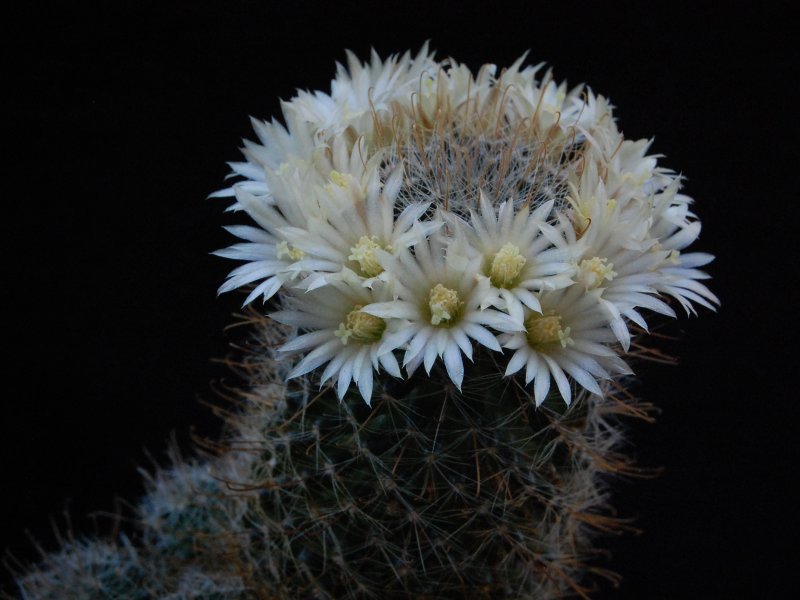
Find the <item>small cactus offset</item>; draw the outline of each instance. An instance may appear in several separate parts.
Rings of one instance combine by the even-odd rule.
[[[608,487],[613,475],[639,473],[619,449],[622,417],[647,418],[649,406],[636,402],[628,390],[633,359],[647,357],[648,313],[674,317],[676,305],[693,315],[697,304],[713,310],[718,301],[702,282],[710,255],[686,250],[701,232],[677,174],[659,165],[646,140],[628,141],[617,128],[609,100],[583,87],[570,89],[521,59],[502,72],[487,64],[476,73],[453,60],[437,61],[426,46],[417,54],[340,65],[330,93],[302,92],[282,106],[285,123],[253,121],[259,143],[245,142],[243,162],[231,163],[237,181],[213,196],[235,198],[231,209],[245,212],[254,223],[227,228],[242,241],[216,253],[241,262],[219,291],[246,288],[251,345],[231,365],[243,376],[243,388],[219,409],[226,424],[222,439],[205,443],[206,459],[188,461],[175,456],[171,467],[146,476],[148,489],[137,510],[137,529],[115,540],[72,540],[16,579],[23,598],[256,598],[333,600],[343,598],[587,598],[602,580],[618,581],[599,557],[598,537],[627,527],[610,509]]]
[[[115,539],[76,539],[71,536],[63,543],[60,551],[45,555],[41,563],[18,574],[16,582],[22,599],[77,600],[142,599],[157,598],[207,600],[229,600],[246,597],[244,581],[229,559],[232,547],[228,539],[240,529],[247,505],[244,496],[231,494],[225,485],[213,477],[207,465],[184,461],[174,452],[172,467],[145,476],[148,492],[140,502],[131,537],[121,534]]]

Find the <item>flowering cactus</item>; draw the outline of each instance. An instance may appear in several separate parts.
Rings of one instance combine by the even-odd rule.
[[[494,66],[486,65],[475,75],[455,61],[436,62],[425,48],[419,55],[361,64],[351,55],[348,72],[341,66],[330,93],[302,93],[283,106],[286,125],[254,122],[261,144],[245,143],[246,162],[232,164],[234,173],[246,179],[217,194],[236,197],[232,210],[244,210],[257,225],[229,228],[242,242],[218,253],[246,263],[232,272],[220,292],[255,283],[244,304],[278,295],[284,308],[270,317],[303,331],[282,347],[287,356],[305,354],[289,375],[297,378],[328,364],[317,377],[321,385],[334,378],[340,399],[355,382],[365,402],[371,404],[375,379],[404,378],[395,351],[402,350],[402,367],[410,377],[421,364],[428,374],[439,358],[452,384],[461,389],[465,358],[472,360],[475,346],[502,355],[513,349],[503,374],[522,372],[538,406],[546,399],[553,380],[565,404],[572,402],[574,385],[602,396],[601,382],[631,371],[619,354],[630,350],[632,325],[648,330],[641,309],[675,317],[666,299],[673,299],[691,313],[695,303],[712,309],[717,298],[699,281],[707,276],[696,268],[711,261],[711,255],[684,251],[701,230],[689,209],[691,199],[679,193],[680,177],[658,165],[645,140],[627,141],[617,129],[608,100],[581,87],[569,90],[538,67],[522,68],[522,59],[498,75]]]
[[[129,544],[103,544],[101,554],[135,558],[137,569],[126,569],[124,581],[166,596],[203,577],[213,594],[184,597],[335,598],[550,598],[589,594],[597,575],[615,577],[594,562],[596,534],[621,525],[608,515],[605,473],[634,472],[630,461],[616,453],[620,416],[642,416],[645,410],[625,391],[633,357],[646,356],[648,323],[653,314],[675,317],[675,305],[692,314],[698,305],[713,309],[718,300],[702,282],[710,255],[686,250],[701,232],[677,174],[659,165],[646,140],[626,140],[617,128],[609,100],[583,87],[569,89],[540,66],[524,66],[524,57],[500,72],[486,64],[476,74],[453,60],[437,61],[426,46],[417,54],[340,65],[330,93],[302,92],[283,105],[284,123],[253,121],[259,143],[244,142],[244,161],[231,164],[236,182],[213,196],[234,198],[231,210],[244,212],[252,223],[227,228],[242,241],[216,253],[239,262],[219,291],[246,288],[253,330],[251,350],[238,364],[247,380],[215,456],[204,465],[181,463],[151,479],[151,491],[142,504],[138,552]],[[46,565],[18,579],[25,598],[45,598]],[[76,542],[74,552],[87,553],[91,546]]]

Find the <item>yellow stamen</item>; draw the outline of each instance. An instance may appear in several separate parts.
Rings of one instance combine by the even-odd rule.
[[[277,259],[287,258],[294,261],[298,261],[305,257],[305,253],[300,249],[292,247],[285,241],[281,241],[276,246]]]
[[[355,342],[361,344],[370,344],[380,340],[386,328],[386,322],[380,318],[361,311],[362,305],[356,305],[353,310],[349,312],[346,318],[346,322],[340,323],[338,329],[334,334],[341,340],[343,345],[347,345],[348,341],[352,339]]]
[[[374,250],[379,249],[391,250],[391,246],[380,244],[377,236],[361,236],[357,244],[350,248],[351,253],[348,257],[349,260],[358,262],[362,275],[368,277],[374,277],[382,273],[384,269],[377,259]]]
[[[329,177],[332,183],[342,188],[347,188],[350,180],[352,176],[348,174],[344,174],[335,170],[332,170]]]
[[[544,349],[553,344],[560,343],[561,347],[564,348],[575,343],[570,337],[571,327],[561,328],[561,317],[556,315],[539,315],[534,313],[529,316],[524,323],[527,333],[527,339],[532,348],[539,350]]]
[[[496,287],[509,289],[514,287],[524,266],[527,262],[526,258],[520,255],[520,248],[510,243],[506,243],[495,255],[492,261],[490,269],[490,279],[492,284]]]
[[[460,300],[458,292],[455,290],[447,288],[441,284],[438,284],[430,290],[429,299],[429,306],[431,314],[431,325],[447,325],[457,318],[464,306],[464,302]]]
[[[583,259],[579,265],[580,272],[578,276],[579,280],[584,284],[587,289],[594,289],[602,285],[605,280],[612,281],[617,274],[613,269],[613,263],[610,263],[607,258],[601,258],[596,256],[589,259]]]

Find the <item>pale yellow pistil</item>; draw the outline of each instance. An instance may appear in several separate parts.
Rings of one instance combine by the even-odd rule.
[[[490,279],[492,284],[496,287],[509,289],[515,286],[522,270],[527,261],[525,257],[520,255],[520,249],[513,244],[507,243],[495,254],[490,267]]]
[[[278,259],[287,258],[293,261],[299,261],[305,257],[305,253],[299,249],[291,246],[285,241],[281,241],[276,246],[276,254]]]
[[[349,184],[349,174],[344,174],[339,172],[333,169],[330,173],[330,178],[331,182],[338,186],[342,188],[347,188]]]
[[[579,265],[580,272],[579,278],[587,289],[594,289],[602,285],[604,281],[611,281],[618,275],[613,269],[613,263],[610,263],[607,258],[601,258],[596,256],[589,259],[583,259]]]
[[[447,288],[441,284],[438,284],[430,290],[429,299],[429,306],[431,314],[431,325],[448,325],[458,317],[464,306],[464,302],[460,300],[458,292],[455,290]]]
[[[527,332],[527,339],[530,345],[535,349],[542,349],[554,344],[559,343],[563,349],[574,343],[570,336],[571,328],[569,327],[562,329],[561,322],[561,317],[556,315],[544,315],[532,314],[526,320],[524,324]]]
[[[383,272],[384,269],[375,256],[375,250],[378,249],[390,250],[390,246],[381,245],[378,240],[377,236],[361,236],[357,244],[351,247],[348,259],[357,262],[363,276],[370,277],[375,277]]]
[[[334,334],[341,340],[343,345],[347,345],[349,340],[353,341],[360,344],[370,344],[380,340],[386,328],[386,322],[380,318],[361,311],[362,305],[356,305],[353,310],[349,312],[344,323],[340,323],[338,329]]]

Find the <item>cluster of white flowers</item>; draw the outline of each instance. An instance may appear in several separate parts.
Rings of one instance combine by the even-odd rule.
[[[609,101],[581,86],[570,90],[538,66],[523,66],[523,58],[499,73],[494,65],[484,65],[476,74],[453,60],[436,61],[426,47],[418,54],[361,63],[350,54],[347,69],[340,65],[330,93],[302,92],[282,106],[285,123],[252,121],[260,143],[244,142],[245,161],[231,164],[237,182],[214,196],[234,196],[233,210],[244,210],[258,226],[230,226],[229,231],[243,241],[217,253],[245,263],[232,271],[221,292],[253,284],[245,303],[279,294],[282,308],[270,316],[297,329],[299,334],[281,348],[288,355],[304,355],[290,374],[297,377],[321,368],[320,382],[335,380],[340,398],[354,381],[365,401],[370,403],[375,372],[402,378],[423,364],[428,373],[440,358],[453,384],[460,388],[464,373],[463,355],[472,360],[475,343],[507,357],[506,376],[522,371],[538,405],[545,400],[553,381],[567,404],[572,398],[572,382],[600,395],[598,381],[631,371],[619,355],[631,345],[630,324],[648,328],[640,309],[676,316],[666,299],[671,297],[691,313],[695,303],[712,309],[717,299],[700,281],[708,276],[698,269],[714,257],[684,250],[700,233],[700,224],[690,211],[691,198],[679,193],[680,177],[658,165],[647,140],[627,141],[617,128]]]

